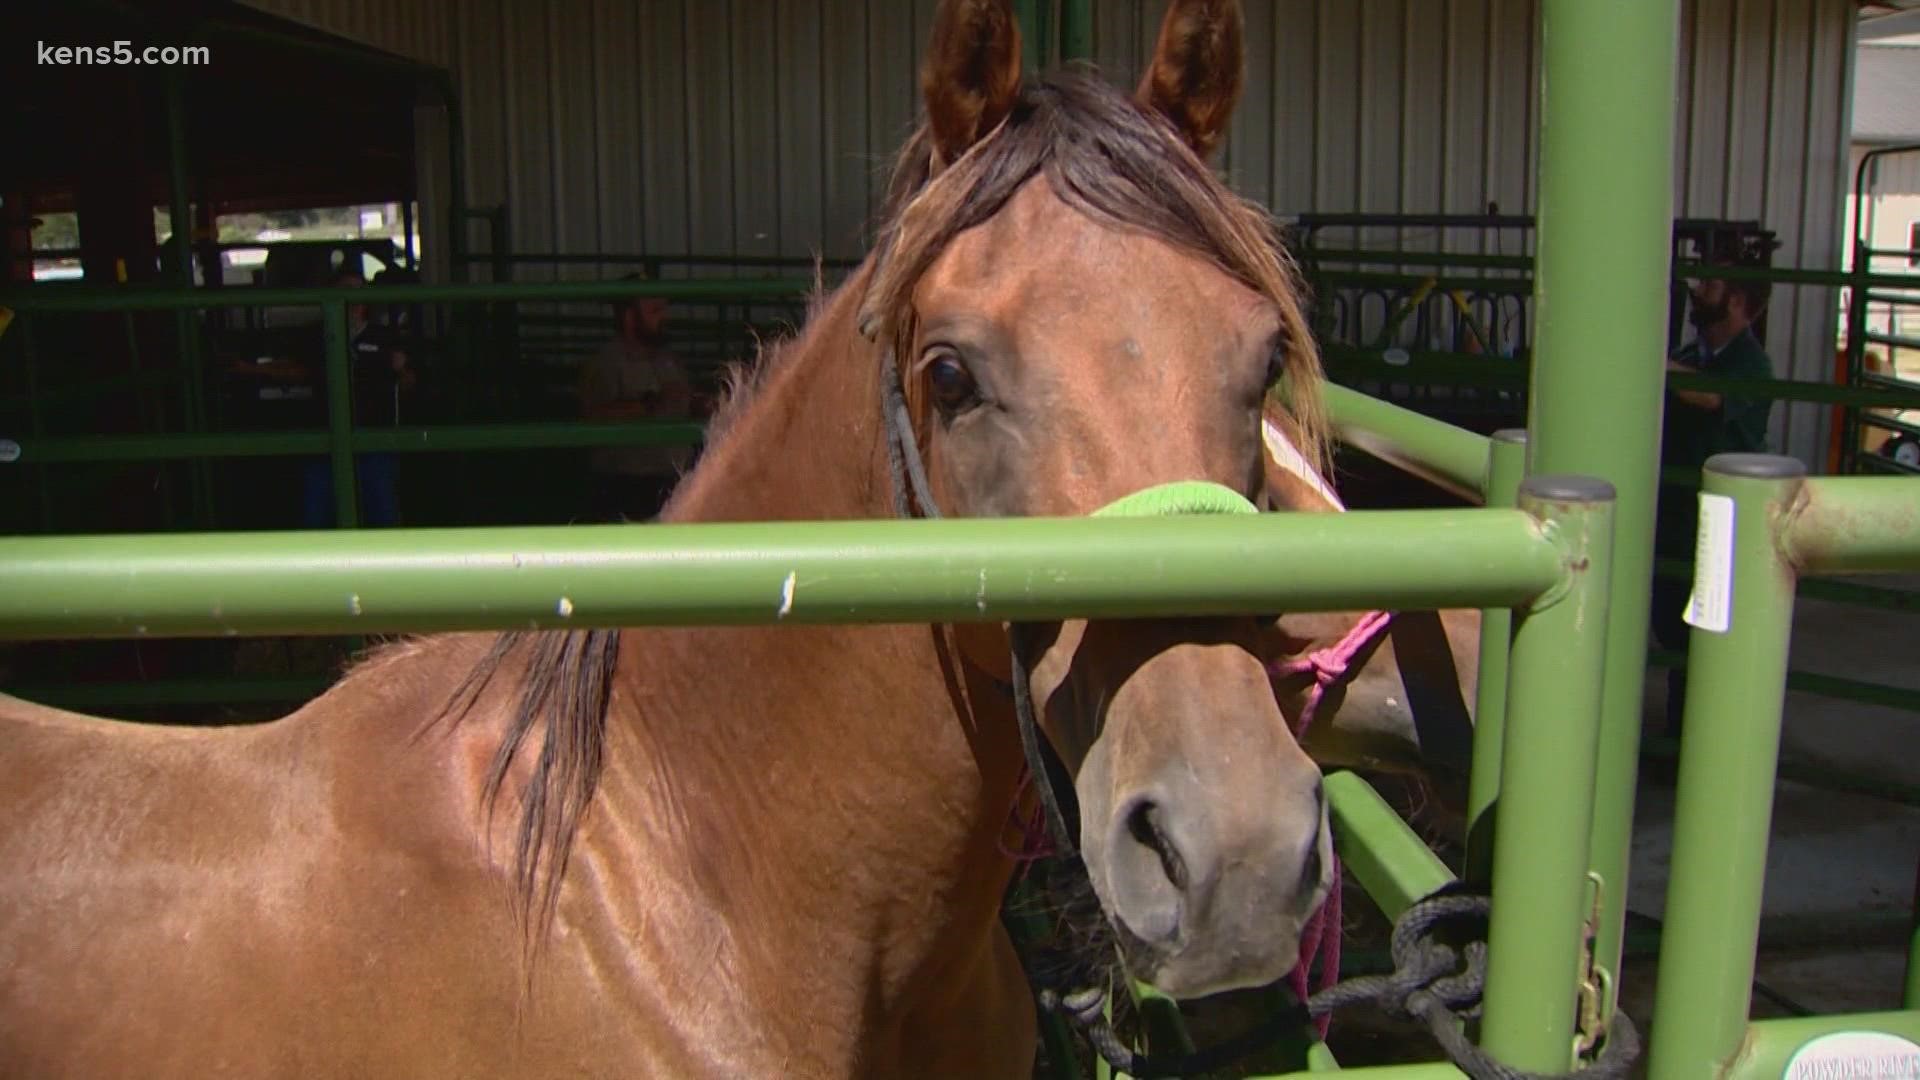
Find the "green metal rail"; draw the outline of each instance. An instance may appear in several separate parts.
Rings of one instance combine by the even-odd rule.
[[[13,538],[0,542],[0,639],[289,635],[632,625],[799,625],[941,620],[964,621],[1468,606],[1517,608],[1507,738],[1518,753],[1550,745],[1565,753],[1555,777],[1509,775],[1501,797],[1507,813],[1536,822],[1533,831],[1509,830],[1495,873],[1495,891],[1541,897],[1540,904],[1495,915],[1495,953],[1507,974],[1534,989],[1489,1004],[1511,1026],[1551,1022],[1565,980],[1553,943],[1578,930],[1585,891],[1563,871],[1584,864],[1585,826],[1575,815],[1599,714],[1577,691],[1598,684],[1603,647],[1611,490],[1594,481],[1533,477],[1520,488],[1517,509],[1365,511],[1334,515],[812,522],[252,534]],[[1357,778],[1338,773],[1328,779],[1342,850],[1392,911],[1451,880],[1407,826]],[[1540,841],[1564,852],[1558,863],[1529,857],[1522,847]],[[1320,1046],[1309,1059],[1331,1060]]]
[[[1340,515],[1229,515],[1193,520],[1012,519],[648,525],[0,538],[0,639],[367,634],[481,629],[1062,618],[1075,615],[1232,614],[1376,607],[1510,606],[1549,590],[1563,573],[1561,551],[1532,516],[1519,510],[1381,511]],[[1409,537],[1421,538],[1421,554],[1407,557]]]
[[[1708,557],[1695,576],[1702,609],[1691,630],[1692,676],[1681,746],[1672,858],[1651,1045],[1651,1079],[1778,1075],[1785,1057],[1819,1035],[1843,1031],[1880,1031],[1920,1039],[1920,936],[1914,941],[1903,1013],[1804,1019],[1789,1025],[1750,1024],[1748,1018],[1775,778],[1796,576],[1805,572],[1862,573],[1920,569],[1920,481],[1901,478],[1808,477],[1797,460],[1769,455],[1720,455],[1706,463],[1702,529]]]

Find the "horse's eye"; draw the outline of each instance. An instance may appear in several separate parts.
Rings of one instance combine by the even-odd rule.
[[[1284,344],[1276,343],[1271,349],[1268,366],[1265,377],[1265,385],[1270,388],[1280,380],[1285,374],[1287,365],[1287,350]]]
[[[932,364],[929,370],[929,378],[935,404],[947,413],[959,412],[977,399],[977,387],[970,373],[956,358],[942,357]]]

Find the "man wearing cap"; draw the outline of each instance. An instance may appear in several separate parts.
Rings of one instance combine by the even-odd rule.
[[[633,296],[615,304],[615,336],[582,366],[579,393],[585,418],[600,421],[679,420],[691,417],[691,389],[682,364],[666,347],[664,329],[667,312],[665,299]],[[590,461],[593,483],[593,516],[601,521],[642,520],[656,516],[691,459],[690,446],[596,447]],[[626,280],[645,280],[644,275],[632,275]]]

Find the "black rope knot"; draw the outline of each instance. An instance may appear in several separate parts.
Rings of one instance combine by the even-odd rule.
[[[1567,1074],[1535,1074],[1514,1069],[1492,1058],[1469,1040],[1459,1021],[1479,1017],[1486,976],[1485,924],[1491,905],[1489,896],[1442,892],[1414,903],[1395,922],[1389,948],[1396,968],[1391,973],[1352,978],[1314,995],[1304,1004],[1228,1042],[1194,1054],[1149,1056],[1136,1054],[1123,1044],[1104,1019],[1105,991],[1096,989],[1065,994],[1045,989],[1039,999],[1044,1008],[1067,1015],[1080,1024],[1094,1047],[1115,1068],[1138,1078],[1187,1076],[1217,1069],[1338,1008],[1365,1003],[1375,1004],[1393,1018],[1423,1022],[1452,1063],[1474,1080],[1557,1080],[1562,1077],[1584,1080],[1623,1080],[1641,1051],[1637,1031],[1625,1013],[1616,1011],[1599,1058]],[[1458,948],[1439,939],[1443,924],[1468,924],[1448,927],[1462,945]]]

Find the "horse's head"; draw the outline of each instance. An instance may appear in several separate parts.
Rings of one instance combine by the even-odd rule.
[[[1292,433],[1307,462],[1324,460],[1325,430],[1315,391],[1322,376],[1289,265],[1266,212],[1230,193],[1205,162],[1224,132],[1241,84],[1241,15],[1237,3],[1176,0],[1164,21],[1150,70],[1131,95],[1087,74],[1023,81],[1016,24],[1005,0],[942,0],[922,75],[927,121],[903,157],[862,312],[864,329],[893,351],[934,502],[950,516],[1085,515],[1149,486],[1188,480],[1223,485],[1256,503],[1263,497],[1262,408],[1278,376],[1290,375]],[[1330,887],[1331,849],[1318,767],[1292,738],[1259,653],[1259,627],[1252,618],[1071,622],[1035,628],[1025,659],[1042,727],[1074,776],[1085,865],[1135,974],[1173,995],[1192,996],[1269,983],[1295,966],[1302,927]],[[975,662],[1007,668],[1005,634],[988,626],[963,632],[962,645]]]

